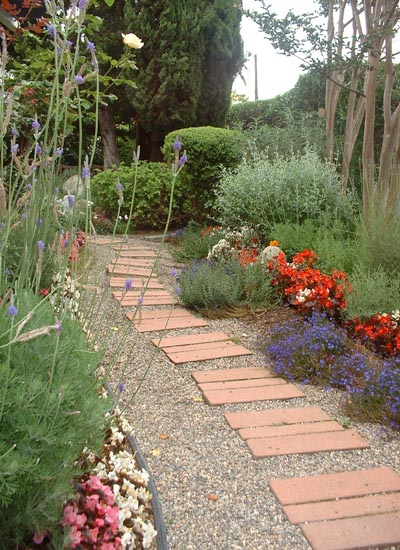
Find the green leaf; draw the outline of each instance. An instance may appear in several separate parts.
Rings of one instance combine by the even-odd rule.
[[[105,4],[110,7],[113,5],[115,0],[104,0]]]

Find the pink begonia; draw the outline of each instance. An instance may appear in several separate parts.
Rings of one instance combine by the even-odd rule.
[[[86,483],[81,485],[86,489],[87,488],[93,491],[99,490],[100,491],[104,491],[105,487],[98,476],[91,475]]]
[[[33,538],[33,542],[36,544],[41,544],[43,541],[46,535],[46,532],[42,533],[39,533],[35,532]]]
[[[116,505],[112,507],[108,506],[106,509],[105,513],[105,517],[106,521],[111,525],[109,526],[118,525],[119,513],[119,509]]]
[[[70,540],[73,545],[73,548],[80,544],[82,541],[82,535],[80,531],[78,530],[76,526],[72,525],[68,533],[68,536]]]
[[[95,528],[87,530],[85,533],[88,538],[89,541],[97,542],[99,531],[99,530],[96,526]]]
[[[99,500],[99,495],[91,495],[87,497],[83,507],[85,511],[96,512]]]
[[[95,522],[95,527],[101,528],[99,527],[104,527],[105,523],[104,519],[98,518],[96,518],[94,524]]]

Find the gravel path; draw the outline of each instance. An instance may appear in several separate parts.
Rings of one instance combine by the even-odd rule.
[[[307,399],[241,404],[212,407],[205,404],[191,375],[191,371],[246,366],[264,366],[265,361],[255,344],[260,334],[255,331],[248,319],[209,320],[209,327],[169,331],[169,336],[212,331],[223,331],[254,352],[253,356],[212,360],[174,366],[163,353],[152,345],[151,340],[165,334],[160,332],[138,334],[131,326],[117,302],[103,299],[102,334],[108,334],[106,363],[112,365],[110,382],[116,392],[119,384],[124,384],[120,405],[126,408],[125,413],[133,428],[133,432],[147,461],[157,487],[171,550],[289,550],[310,548],[299,528],[288,522],[268,485],[270,480],[385,466],[391,467],[400,474],[400,438],[396,432],[381,430],[379,425],[353,422],[342,414],[339,403],[343,396],[342,392],[306,386],[301,388]],[[339,422],[346,422],[369,442],[371,449],[284,456],[253,460],[246,445],[224,420],[224,412],[307,406],[319,406]],[[174,283],[170,271],[174,264],[166,249],[162,251],[157,270],[161,283],[173,290]],[[97,246],[97,274],[108,261],[109,247]],[[157,250],[157,241],[135,236],[131,243]],[[121,353],[117,353],[119,342],[123,343]]]

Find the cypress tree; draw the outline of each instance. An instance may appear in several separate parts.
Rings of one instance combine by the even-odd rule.
[[[133,101],[136,112],[137,132],[137,142],[141,144],[142,158],[162,160],[160,149],[166,134],[178,128],[202,125],[223,125],[228,111],[233,78],[240,68],[243,57],[242,42],[240,38],[240,25],[241,13],[232,0],[182,0],[178,2],[168,2],[164,0],[141,0],[125,4],[125,32],[133,32],[142,38],[144,46],[137,54],[138,74],[136,78],[137,89]]]

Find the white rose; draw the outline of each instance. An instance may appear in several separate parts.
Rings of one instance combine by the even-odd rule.
[[[128,33],[130,34],[122,34],[124,44],[131,48],[138,49],[142,48],[144,44],[140,38],[134,34],[132,33]]]

